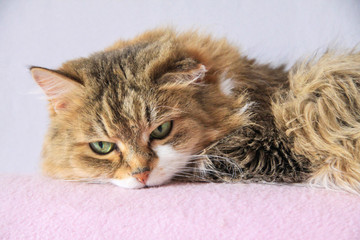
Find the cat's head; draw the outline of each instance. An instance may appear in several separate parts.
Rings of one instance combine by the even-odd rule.
[[[194,156],[207,146],[246,121],[247,117],[241,109],[246,103],[245,97],[235,97],[235,83],[230,79],[234,73],[232,63],[240,60],[236,50],[223,41],[217,41],[191,33],[178,36],[170,30],[161,30],[146,33],[131,41],[121,41],[104,51],[96,53],[87,58],[83,58],[67,62],[60,69],[54,70],[37,67],[31,67],[32,76],[45,92],[49,101],[50,123],[43,150],[43,170],[48,175],[63,179],[108,181],[122,187],[137,188],[164,184],[175,176],[184,173],[190,161],[195,161]]]

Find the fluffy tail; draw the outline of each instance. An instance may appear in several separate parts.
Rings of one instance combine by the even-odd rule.
[[[297,154],[303,155],[312,162],[312,175],[309,179],[309,183],[333,189],[340,189],[360,194],[360,52],[353,51],[345,54],[338,54],[334,52],[328,52],[319,58],[310,60],[296,65],[289,74],[290,91],[278,92],[274,97],[272,108],[278,128],[285,132],[294,142],[293,151]]]

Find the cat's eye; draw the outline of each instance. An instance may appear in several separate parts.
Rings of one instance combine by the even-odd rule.
[[[96,153],[102,155],[108,154],[109,153],[114,149],[115,145],[114,143],[103,141],[99,141],[97,142],[93,142],[89,143],[90,148]]]
[[[164,123],[159,126],[154,130],[152,132],[150,135],[151,138],[154,139],[162,139],[168,136],[169,135],[172,128],[172,121],[169,121]]]

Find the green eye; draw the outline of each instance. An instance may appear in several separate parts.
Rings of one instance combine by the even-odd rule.
[[[157,127],[150,135],[151,138],[154,139],[162,139],[168,136],[172,128],[172,121],[168,121]]]
[[[89,143],[90,148],[96,153],[99,154],[104,155],[110,153],[114,148],[115,144],[110,142],[100,141],[96,142]]]

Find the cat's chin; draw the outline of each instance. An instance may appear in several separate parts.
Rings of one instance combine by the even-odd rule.
[[[124,188],[134,189],[146,187],[144,186],[146,185],[140,182],[135,178],[133,177],[128,177],[130,178],[120,179],[110,179],[109,182],[117,186]]]
[[[138,189],[146,187],[154,187],[162,185],[168,183],[171,179],[171,177],[165,180],[163,178],[161,179],[155,179],[144,184],[140,182],[134,178],[132,177],[128,177],[130,178],[122,179],[110,179],[108,182],[114,185],[118,186],[122,188],[133,189]]]
[[[172,179],[172,175],[163,175],[157,176],[154,174],[150,174],[148,181],[146,182],[146,186],[151,187],[153,187],[163,185],[167,183]]]

